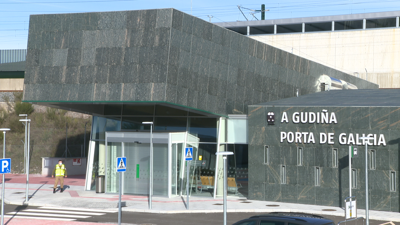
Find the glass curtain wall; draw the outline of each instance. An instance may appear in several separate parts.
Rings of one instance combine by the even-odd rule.
[[[246,196],[247,190],[247,148],[247,120],[245,115],[238,116],[229,114],[229,119],[220,120],[216,117],[210,117],[192,112],[173,108],[163,105],[134,105],[122,104],[105,106],[104,116],[93,116],[91,143],[87,177],[87,190],[95,190],[95,178],[100,175],[106,175],[105,164],[112,162],[106,160],[108,153],[105,148],[105,132],[112,131],[125,131],[136,132],[150,131],[150,126],[141,124],[145,121],[153,121],[154,125],[153,132],[188,132],[190,137],[198,140],[194,141],[189,138],[171,144],[171,153],[170,160],[174,161],[171,166],[171,180],[170,186],[172,195],[186,195],[186,169],[187,164],[184,160],[184,147],[194,147],[194,159],[191,164],[189,177],[190,195],[213,196],[222,194],[223,175],[222,170],[223,160],[215,156],[216,151],[233,151],[235,155],[229,157],[228,163],[231,168],[228,177],[235,178],[227,180],[233,188],[228,188],[230,195]],[[123,179],[134,179],[137,183],[141,179],[146,180],[148,169],[144,160],[142,164],[135,162],[128,166],[133,170],[127,172]],[[125,154],[133,157],[142,154],[138,149],[149,147],[144,143],[139,147],[132,143],[124,143],[126,148],[115,146],[111,143],[108,151],[118,152],[118,148],[125,149]],[[159,179],[161,185],[168,185],[167,170],[158,170],[154,169],[154,179]],[[168,153],[168,146],[154,146],[154,154],[164,155]],[[134,193],[138,190],[127,191],[133,189],[132,183],[123,187],[126,193]],[[169,161],[158,162],[155,156],[153,164],[162,166]],[[159,194],[164,195],[165,189],[159,189]],[[144,193],[148,192],[147,187],[143,186]],[[154,191],[156,195],[156,185]],[[167,159],[169,157],[161,157]]]

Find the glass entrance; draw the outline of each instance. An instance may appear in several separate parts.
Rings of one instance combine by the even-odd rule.
[[[150,145],[148,144],[128,143],[124,143],[124,154],[127,159],[127,171],[123,174],[124,178],[123,186],[125,194],[135,194],[144,195],[149,193],[149,173],[150,153],[149,151]]]
[[[198,153],[198,138],[185,132],[183,133],[159,133],[153,134],[153,195],[163,196],[186,195],[187,173],[187,163],[185,160],[185,147],[193,147],[193,161],[191,161],[189,169],[189,194],[202,193],[203,187],[200,176],[201,172],[201,164]],[[106,154],[106,193],[118,193],[119,189],[119,175],[116,171],[116,163],[117,157],[125,156],[127,160],[126,166],[127,170],[122,175],[122,190],[124,194],[149,195],[150,167],[150,143],[149,133],[139,132],[110,132],[106,134],[106,143],[107,147]],[[210,183],[209,187],[213,186]]]

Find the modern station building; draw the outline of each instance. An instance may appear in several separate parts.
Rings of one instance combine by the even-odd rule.
[[[150,142],[154,142],[154,194],[169,197],[186,195],[186,164],[184,158],[184,147],[194,147],[194,160],[190,167],[189,182],[191,195],[217,197],[222,195],[222,159],[214,154],[220,151],[233,151],[235,156],[229,156],[228,181],[228,195],[253,199],[295,202],[336,206],[341,204],[346,193],[345,168],[344,159],[348,145],[358,145],[358,140],[349,141],[351,135],[371,134],[378,139],[373,149],[376,154],[376,167],[382,177],[376,180],[371,179],[371,186],[387,183],[375,192],[380,200],[389,196],[398,201],[398,188],[391,190],[391,170],[398,177],[398,159],[392,162],[393,167],[380,167],[383,155],[381,151],[398,155],[398,149],[388,149],[389,144],[397,141],[396,133],[385,134],[398,123],[399,118],[379,119],[393,111],[393,116],[397,112],[396,97],[378,89],[378,85],[279,49],[173,9],[70,14],[31,15],[24,85],[24,101],[93,115],[92,134],[89,148],[86,184],[86,190],[95,190],[96,177],[105,176],[106,192],[113,193],[118,191],[118,178],[116,170],[116,157],[127,156],[127,171],[123,176],[123,193],[128,194],[149,194],[149,156]],[[357,198],[363,200],[361,163],[354,165],[357,175]],[[398,211],[398,207],[378,206],[373,209]],[[276,125],[267,125],[272,112]],[[327,140],[321,144],[320,133],[325,133]],[[377,101],[367,100],[367,96],[381,97]],[[287,121],[282,119],[281,115],[287,115]],[[297,164],[296,158],[301,158],[301,164]],[[384,132],[384,141],[379,137]],[[153,122],[152,126],[142,122]]]

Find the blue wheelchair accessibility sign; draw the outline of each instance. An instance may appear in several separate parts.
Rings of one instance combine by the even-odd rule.
[[[117,172],[126,172],[126,157],[118,157],[117,160]]]
[[[1,166],[0,174],[12,173],[11,172],[11,160],[10,158],[6,158],[4,159],[0,159],[0,168]]]

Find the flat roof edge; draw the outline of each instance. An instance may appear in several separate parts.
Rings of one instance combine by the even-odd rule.
[[[279,24],[289,24],[315,22],[320,22],[339,21],[348,20],[371,19],[375,19],[392,17],[396,17],[400,16],[400,11],[388,11],[386,12],[360,13],[361,14],[348,14],[338,15],[324,16],[306,17],[292,18],[274,19],[268,20],[248,21],[218,22],[213,24],[223,27],[233,27],[254,26],[261,26]]]

